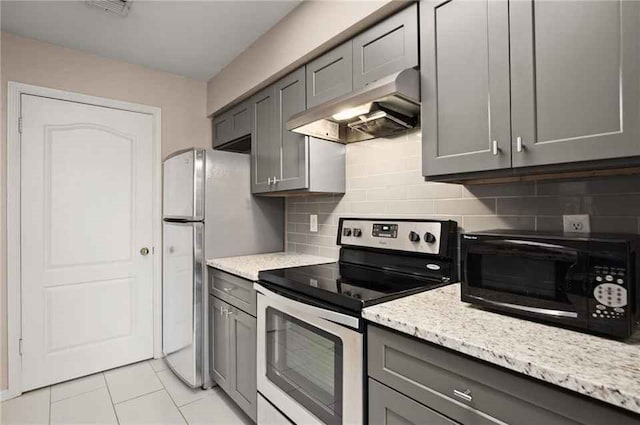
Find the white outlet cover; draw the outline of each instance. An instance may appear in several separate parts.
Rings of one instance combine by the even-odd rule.
[[[583,233],[590,233],[590,216],[587,214],[579,214],[575,215],[563,215],[563,228],[564,232]]]
[[[310,232],[318,232],[318,215],[316,214],[311,214],[310,217]]]

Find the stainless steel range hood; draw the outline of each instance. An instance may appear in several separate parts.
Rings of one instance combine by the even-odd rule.
[[[379,137],[387,137],[417,126],[420,112],[420,94],[419,71],[409,68],[376,81],[359,90],[329,101],[292,116],[287,123],[287,130],[336,142],[348,143],[361,141]]]

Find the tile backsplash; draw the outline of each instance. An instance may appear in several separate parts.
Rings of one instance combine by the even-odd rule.
[[[543,181],[468,186],[456,184],[425,182],[421,173],[421,135],[419,130],[391,139],[379,139],[347,145],[346,152],[346,179],[347,190],[344,195],[312,196],[287,198],[287,250],[336,258],[339,250],[335,243],[339,217],[439,218],[456,220],[464,232],[501,228],[537,230],[562,230],[562,214],[590,214],[592,232],[609,232],[640,233],[640,175],[569,180]],[[318,214],[318,232],[309,232],[309,214]]]

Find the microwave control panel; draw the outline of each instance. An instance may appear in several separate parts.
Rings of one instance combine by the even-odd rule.
[[[592,270],[593,282],[593,296],[596,302],[591,304],[595,304],[595,308],[590,311],[591,316],[595,318],[612,320],[625,318],[628,302],[628,294],[626,282],[626,268],[607,266],[594,266]]]

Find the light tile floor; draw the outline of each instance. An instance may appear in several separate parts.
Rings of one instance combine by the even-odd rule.
[[[87,424],[152,425],[210,425],[248,425],[253,423],[218,387],[208,390],[193,390],[182,383],[166,366],[163,360],[149,360],[29,392],[1,404],[0,425],[83,425]]]

